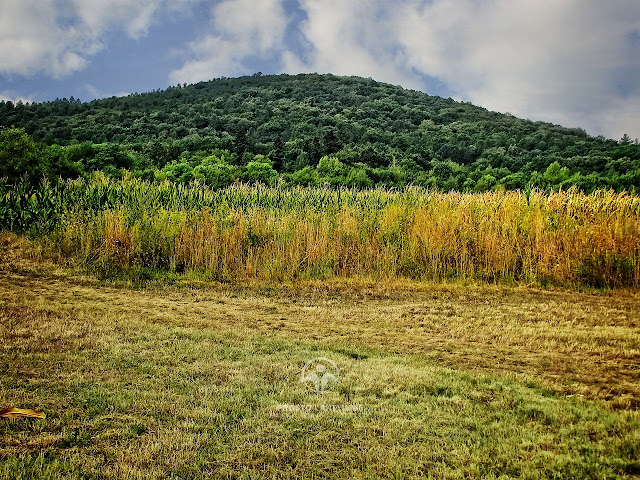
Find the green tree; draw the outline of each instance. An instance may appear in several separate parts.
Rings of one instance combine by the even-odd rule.
[[[619,143],[622,145],[628,145],[632,143],[631,137],[626,133],[625,132],[623,136],[620,140]]]
[[[0,178],[6,177],[10,184],[14,183],[24,176],[28,176],[32,182],[36,182],[40,180],[43,175],[47,173],[48,167],[44,162],[46,157],[42,156],[42,148],[34,142],[32,138],[21,128],[6,128],[0,130]]]
[[[69,154],[70,147],[64,147],[57,145],[52,145],[45,148],[43,154],[46,157],[46,161],[49,166],[49,172],[51,177],[71,178],[79,178],[84,172],[83,166],[81,161],[72,161]]]
[[[302,169],[286,175],[287,181],[291,184],[295,185],[314,186],[320,184],[320,178],[317,172],[312,166],[307,166]]]
[[[274,170],[271,164],[267,162],[254,160],[247,164],[244,177],[250,183],[260,182],[269,185],[273,185],[278,177],[278,172]]]
[[[543,178],[545,182],[545,187],[547,188],[556,189],[569,179],[570,175],[569,171],[566,167],[562,167],[557,161],[550,164],[543,174]]]
[[[202,163],[193,169],[193,175],[195,179],[199,180],[213,188],[223,188],[229,186],[234,181],[234,173],[233,168],[223,160],[215,156],[210,156],[203,159]]]
[[[368,188],[373,186],[373,182],[367,173],[366,169],[362,167],[352,167],[349,172],[346,179],[346,185],[351,187],[364,188]]]
[[[346,180],[346,176],[348,173],[347,166],[335,157],[333,156],[325,156],[320,159],[316,170],[322,182],[328,182],[335,185],[345,184]]]
[[[187,163],[176,163],[165,166],[161,171],[162,175],[160,177],[156,176],[157,179],[163,179],[165,178],[172,181],[182,183],[187,183],[194,179],[192,167]]]
[[[86,170],[90,171],[99,170],[103,170],[108,166],[114,167],[116,169],[130,169],[133,165],[133,160],[127,151],[125,150],[119,145],[112,143],[107,143],[95,146],[96,151],[94,157],[85,159],[84,164]]]
[[[492,175],[486,172],[479,180],[476,184],[473,190],[476,192],[482,192],[490,190],[497,184],[496,178]]]

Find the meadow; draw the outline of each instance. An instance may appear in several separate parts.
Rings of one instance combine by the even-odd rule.
[[[222,284],[184,276],[172,284],[130,288],[43,259],[38,247],[26,239],[5,233],[0,240],[0,339],[1,357],[0,405],[44,410],[47,419],[0,419],[0,479],[399,478],[633,478],[640,473],[640,372],[639,297],[628,291],[588,292],[479,284],[352,280],[300,281],[289,284]],[[301,368],[314,357],[328,357],[340,368],[340,383],[320,397],[301,383]]]
[[[0,236],[0,405],[43,410],[47,419],[0,418],[0,479],[390,478],[637,478],[640,474],[640,230],[638,197],[622,193],[538,192],[439,193],[415,188],[400,191],[270,187],[237,185],[221,190],[98,175],[91,179],[30,186],[22,184],[0,191],[0,222],[5,230]],[[340,381],[320,396],[300,380],[305,364],[318,356],[332,360],[339,370]]]

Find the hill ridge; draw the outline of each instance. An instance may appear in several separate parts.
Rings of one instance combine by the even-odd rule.
[[[36,141],[73,150],[76,144],[93,144],[67,157],[68,163],[79,163],[77,174],[107,167],[131,169],[150,178],[192,179],[194,174],[176,173],[171,168],[159,175],[167,166],[186,165],[193,169],[201,165],[203,158],[225,156],[226,163],[238,169],[231,177],[252,180],[242,169],[252,162],[267,163],[289,182],[306,184],[324,182],[357,186],[419,184],[441,189],[484,190],[493,188],[562,187],[576,185],[587,192],[596,188],[633,189],[640,186],[640,148],[627,137],[621,142],[588,135],[584,130],[520,118],[481,107],[361,77],[346,77],[329,74],[259,75],[217,79],[148,92],[82,102],[74,98],[34,104],[0,102],[0,126],[21,128]],[[93,161],[100,149],[107,161]],[[128,158],[117,160],[124,150]]]

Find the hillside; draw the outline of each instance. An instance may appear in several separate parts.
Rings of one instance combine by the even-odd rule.
[[[25,171],[64,177],[78,176],[100,169],[115,177],[125,168],[146,179],[185,181],[198,179],[213,186],[224,186],[236,180],[272,182],[280,175],[288,184],[329,184],[362,187],[381,185],[400,187],[410,183],[446,190],[483,191],[503,186],[508,189],[536,187],[547,189],[576,185],[587,192],[600,187],[631,191],[640,187],[640,147],[626,136],[620,142],[587,135],[583,130],[520,119],[509,115],[363,78],[313,74],[265,76],[257,74],[250,77],[217,79],[192,85],[175,86],[162,91],[111,98],[84,103],[72,98],[31,104],[0,102],[0,126],[22,128],[3,130],[0,149],[0,176],[17,177]],[[17,163],[16,142],[29,150],[34,160]]]

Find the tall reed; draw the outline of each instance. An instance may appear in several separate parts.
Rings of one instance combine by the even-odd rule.
[[[153,184],[135,179],[112,180],[99,176],[91,180],[70,181],[56,187],[46,186],[48,202],[57,206],[55,227],[41,233],[59,254],[105,269],[153,268],[179,272],[202,271],[222,280],[239,281],[252,278],[281,281],[294,279],[363,276],[377,279],[394,278],[435,279],[458,278],[524,282],[638,287],[640,283],[640,197],[603,190],[586,196],[575,189],[547,194],[540,192],[437,193],[414,187],[402,191],[313,188],[294,188],[236,185],[223,190],[211,190],[200,185]]]

